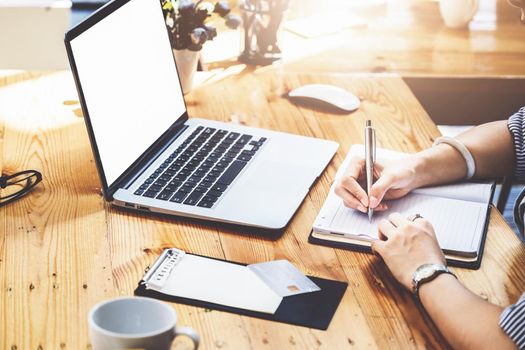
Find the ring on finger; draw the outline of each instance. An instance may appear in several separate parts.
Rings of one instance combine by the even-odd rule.
[[[422,219],[424,217],[422,216],[418,213],[417,213],[415,214],[414,214],[408,217],[407,220],[414,222],[414,221],[418,219]]]

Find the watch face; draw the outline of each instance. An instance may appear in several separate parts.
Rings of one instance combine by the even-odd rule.
[[[432,276],[436,270],[434,266],[435,265],[429,264],[428,265],[424,265],[419,268],[417,272],[417,276],[419,280],[425,279]]]

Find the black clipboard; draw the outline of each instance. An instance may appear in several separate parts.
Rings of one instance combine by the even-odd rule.
[[[134,295],[154,298],[166,301],[195,306],[247,316],[279,322],[322,330],[327,329],[347,288],[348,283],[316,277],[307,276],[322,289],[320,291],[284,297],[281,303],[274,314],[270,314],[221,305],[198,300],[174,296],[166,294],[146,288],[143,280],[141,280],[134,292]],[[220,259],[205,257],[207,258],[236,264],[246,266],[246,264]]]

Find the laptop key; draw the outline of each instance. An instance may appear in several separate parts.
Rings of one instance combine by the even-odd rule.
[[[243,144],[243,145],[249,142],[252,137],[253,136],[249,135],[243,134],[239,139],[237,142],[239,144]]]
[[[185,181],[188,177],[188,175],[181,175],[179,174],[175,176],[174,179],[174,180],[179,181]]]
[[[201,198],[204,194],[203,193],[195,192],[195,191],[191,193],[183,203],[189,205],[196,205]]]
[[[171,186],[169,185],[165,187],[164,190],[165,191],[169,191],[173,193],[174,192],[177,190],[178,186]]]
[[[235,132],[230,132],[227,137],[228,140],[236,140],[240,135],[239,133]]]
[[[213,170],[208,173],[208,176],[211,177],[217,178],[218,177],[221,175],[224,169],[222,169],[218,171]]]
[[[252,151],[248,151],[246,150],[242,152],[241,155],[254,156],[255,154],[256,153]]]
[[[206,181],[202,181],[199,185],[200,187],[209,188],[213,185],[213,182]]]
[[[144,197],[153,198],[155,197],[158,192],[149,190],[147,191],[143,194]]]
[[[197,186],[194,190],[194,192],[205,193],[208,189],[204,187],[200,186]]]
[[[160,185],[156,185],[154,184],[150,186],[148,191],[153,191],[157,193],[162,189],[162,186]]]
[[[247,161],[251,160],[252,157],[247,155],[240,155],[237,159],[244,162],[249,162]]]
[[[187,187],[184,187],[184,185],[177,191],[179,192],[186,193],[190,193],[192,189]]]
[[[214,191],[219,192],[221,193],[225,191],[227,187],[227,185],[222,184],[218,183],[211,188]]]
[[[212,183],[216,181],[217,179],[217,177],[213,176],[208,176],[210,175],[206,176],[203,180],[203,181],[208,182],[212,182]]]
[[[202,201],[206,202],[215,203],[218,199],[218,197],[216,197],[205,195],[202,199]]]
[[[242,170],[246,165],[248,163],[237,160],[231,164],[222,176],[218,179],[217,183],[228,185],[232,183],[235,178]]]
[[[156,198],[162,200],[168,200],[173,194],[173,192],[164,190],[166,191],[162,191]]]
[[[136,195],[143,195],[141,194],[145,191],[144,190],[138,189],[133,193]]]
[[[192,188],[196,187],[197,183],[196,182],[192,182],[188,181],[189,182],[184,183],[182,187],[183,188],[194,189]]]
[[[181,184],[182,186],[182,181],[173,180],[167,185],[170,187],[175,187],[175,188],[180,186]]]
[[[214,203],[213,202],[201,201],[196,205],[199,207],[206,208],[210,208],[212,207]]]
[[[187,197],[188,193],[183,192],[179,191],[177,192],[176,192],[170,200],[172,202],[178,203],[182,203],[185,198]]]
[[[223,192],[215,191],[216,190],[211,190],[207,192],[206,195],[209,196],[213,197],[217,197],[217,198],[221,196]]]
[[[194,172],[190,178],[189,177],[188,181],[193,182],[199,182],[202,178],[202,176],[197,175],[197,172]]]

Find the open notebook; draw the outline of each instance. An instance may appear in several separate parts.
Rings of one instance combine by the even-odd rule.
[[[371,241],[378,238],[377,227],[379,221],[387,217],[391,212],[398,212],[407,217],[414,214],[418,213],[433,224],[440,245],[448,259],[453,265],[475,268],[479,267],[488,220],[489,206],[493,191],[493,183],[464,183],[417,189],[401,199],[388,201],[389,210],[382,212],[375,212],[372,221],[369,222],[367,215],[355,210],[345,207],[342,201],[334,192],[335,184],[345,173],[352,156],[364,156],[364,149],[363,145],[354,145],[339,169],[328,196],[313,225],[310,242],[353,248],[359,250],[369,250]],[[378,148],[377,153],[378,160],[390,160],[404,158],[407,154]]]

